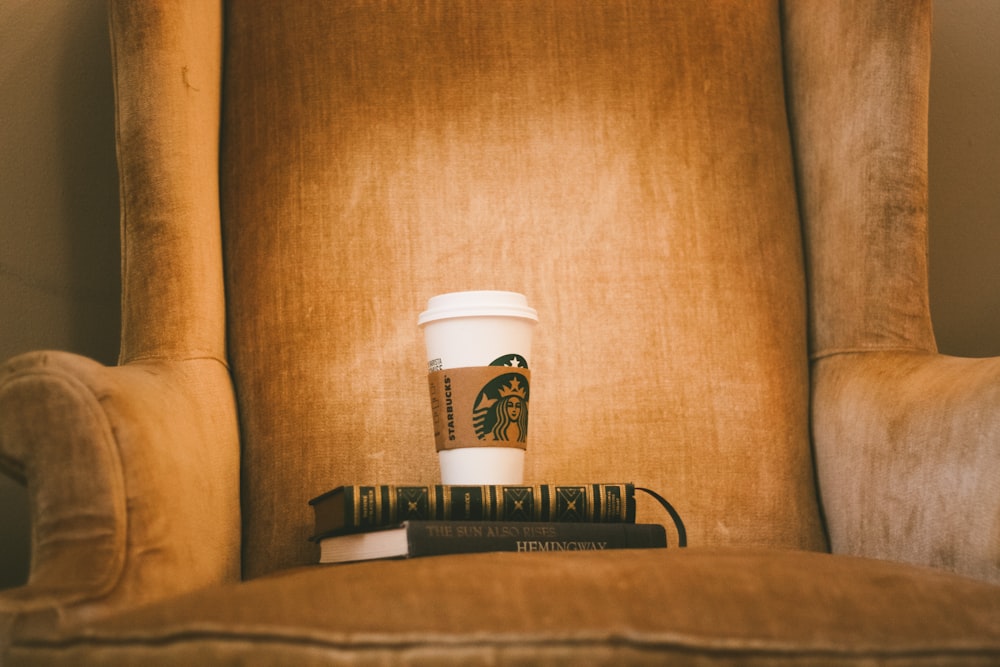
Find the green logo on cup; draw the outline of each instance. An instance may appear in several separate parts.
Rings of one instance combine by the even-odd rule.
[[[489,364],[491,366],[504,366],[527,369],[528,365],[526,360],[523,356],[516,354],[508,354],[498,358]]]
[[[519,355],[512,354],[499,358],[490,365],[525,369],[524,372],[509,372],[494,378],[481,390],[473,412],[473,426],[478,439],[485,441],[501,441],[526,442],[528,423],[529,375],[525,359]]]

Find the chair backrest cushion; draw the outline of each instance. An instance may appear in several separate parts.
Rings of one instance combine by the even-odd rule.
[[[540,313],[532,366],[531,426],[525,474],[528,482],[629,481],[653,487],[675,502],[687,522],[691,543],[825,548],[809,445],[805,275],[784,92],[778,2],[462,2],[396,3],[239,1],[227,5],[221,171],[229,349],[240,409],[243,449],[244,572],[247,577],[314,560],[308,499],[340,483],[436,483],[438,476],[418,315],[433,294],[464,289],[506,289],[523,292]],[[664,522],[665,516],[641,505],[640,520]]]

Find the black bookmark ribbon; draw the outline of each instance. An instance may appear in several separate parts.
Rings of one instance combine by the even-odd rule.
[[[658,493],[650,489],[646,488],[636,487],[636,490],[644,492],[648,494],[658,501],[668,513],[672,519],[678,535],[678,547],[687,547],[687,540],[686,529],[680,515],[670,503]]]

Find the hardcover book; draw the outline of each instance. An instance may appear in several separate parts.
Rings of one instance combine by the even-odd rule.
[[[404,486],[400,485],[340,486],[309,501],[315,516],[314,538],[338,533],[359,532],[396,525],[409,520],[421,520],[616,523],[635,523],[635,487],[627,482],[616,484],[451,486],[444,485]]]
[[[464,521],[416,521],[405,521],[400,526],[361,533],[344,534],[320,539],[320,563],[338,563],[389,558],[408,558],[463,553],[492,552],[548,552],[659,548],[667,547],[665,529],[657,524]]]

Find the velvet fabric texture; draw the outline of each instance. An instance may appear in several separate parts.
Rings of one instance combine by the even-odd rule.
[[[540,313],[534,352],[532,418],[526,480],[631,480],[672,497],[689,523],[692,543],[824,548],[809,447],[805,283],[782,70],[780,18],[775,3],[449,3],[441,5],[312,4],[241,1],[228,7],[221,174],[230,352],[242,420],[245,572],[250,576],[314,560],[307,499],[341,483],[434,482],[437,478],[418,314],[432,294],[470,288],[520,290]]]
[[[917,2],[786,2],[784,9],[787,83],[808,271],[812,381],[812,428],[819,483],[833,551],[931,564],[1000,582],[1000,424],[996,418],[1000,389],[998,360],[964,360],[937,356],[930,319],[927,286],[927,97],[929,12]]]
[[[0,651],[24,664],[441,662],[662,662],[700,664],[996,664],[1000,659],[1000,362],[937,356],[929,322],[926,276],[926,121],[930,2],[870,0],[402,2],[126,1],[110,3],[122,196],[123,320],[121,365],[111,369],[62,352],[27,354],[0,367],[0,467],[28,483],[34,520],[30,584],[0,594]],[[521,290],[538,310],[526,479],[537,482],[629,481],[652,487],[673,501],[688,525],[690,551],[474,556],[318,568],[307,499],[342,483],[432,483],[438,480],[418,313],[436,292],[486,288]],[[666,523],[664,515],[642,504],[638,520]]]
[[[692,548],[629,552],[577,552],[553,558],[551,554],[481,554],[290,569],[246,583],[204,590],[83,628],[69,636],[38,634],[22,640],[11,655],[18,664],[79,666],[213,664],[320,665],[654,665],[755,667],[765,665],[843,666],[848,665],[994,666],[1000,658],[1000,627],[995,588],[939,571],[800,551]]]

